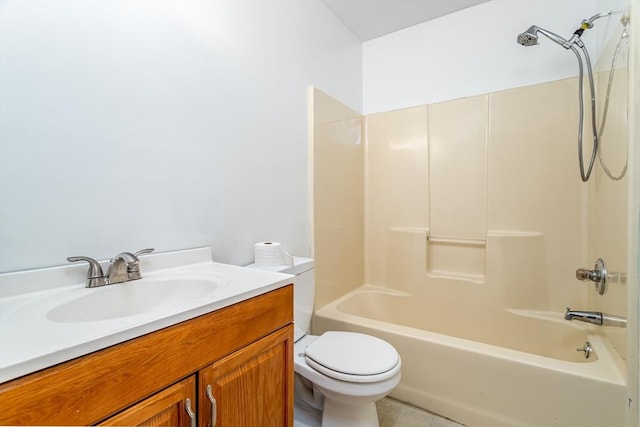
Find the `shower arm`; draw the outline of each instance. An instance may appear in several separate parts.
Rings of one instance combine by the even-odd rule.
[[[597,20],[598,19],[610,16],[613,14],[613,11],[608,11],[610,12],[605,12],[599,13],[595,15],[588,19],[583,20],[581,23],[581,28],[584,29],[591,29],[593,26],[593,21]]]
[[[599,13],[593,16],[588,19],[583,19],[581,23],[579,28],[575,31],[569,40],[567,41],[567,45],[562,45],[566,48],[570,48],[568,47],[575,44],[579,47],[584,50],[584,44],[581,39],[581,37],[585,30],[593,28],[593,22],[598,19],[610,16],[614,13],[612,11],[607,12]]]

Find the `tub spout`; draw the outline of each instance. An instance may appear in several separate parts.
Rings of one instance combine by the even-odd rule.
[[[564,318],[569,321],[576,320],[602,326],[626,327],[627,320],[623,317],[608,314],[600,312],[571,310],[568,306]]]

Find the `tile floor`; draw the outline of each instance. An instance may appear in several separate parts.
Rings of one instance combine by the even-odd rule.
[[[463,425],[402,402],[389,398],[385,398],[377,402],[377,408],[380,425],[380,427],[463,427]]]

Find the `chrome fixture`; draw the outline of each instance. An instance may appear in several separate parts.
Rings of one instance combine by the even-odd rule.
[[[154,249],[148,248],[139,251],[133,254],[129,252],[124,252],[119,254],[111,260],[107,274],[105,275],[99,262],[92,258],[84,256],[75,256],[66,258],[70,262],[74,262],[85,261],[89,263],[89,268],[87,276],[86,288],[92,288],[112,284],[121,283],[142,278],[139,267],[139,255],[151,253]]]
[[[76,262],[85,261],[89,263],[89,270],[88,270],[86,286],[88,288],[99,287],[108,284],[107,279],[104,275],[101,265],[94,259],[89,257],[81,256],[74,256],[66,258],[68,262]]]
[[[605,12],[597,14],[588,19],[584,19],[581,23],[580,29],[589,29],[593,28],[593,21],[594,21],[601,18],[611,16],[613,13],[613,11],[608,11],[610,12]],[[626,19],[625,18],[623,15],[622,20]],[[627,20],[629,18],[627,17],[626,17]]]
[[[551,40],[568,49],[570,48],[571,44],[566,40],[557,34],[534,25],[530,27],[524,32],[517,36],[517,42],[524,46],[531,46],[539,44],[538,41],[538,33],[541,33]]]
[[[538,44],[538,34],[541,34],[568,50],[571,50],[576,56],[578,62],[579,74],[578,90],[579,96],[579,108],[580,110],[578,132],[578,152],[580,175],[583,182],[588,182],[595,163],[595,159],[598,152],[599,139],[599,135],[596,124],[595,91],[592,69],[589,54],[581,38],[584,31],[593,27],[593,21],[603,17],[610,16],[612,11],[604,13],[600,13],[582,21],[580,26],[572,35],[568,40],[550,31],[534,25],[530,27],[524,32],[517,36],[517,42],[524,46],[533,46]],[[591,98],[592,130],[593,147],[586,173],[585,168],[583,154],[583,138],[582,131],[584,118],[583,83],[583,59],[576,46],[581,49],[587,67]]]
[[[192,403],[190,398],[186,398],[185,400],[184,407],[189,417],[190,421],[190,427],[196,427],[196,414],[194,410],[192,408]]]
[[[126,281],[135,280],[142,278],[139,267],[139,255],[151,253],[154,249],[152,248],[148,248],[139,251],[133,254],[129,252],[123,252],[119,254],[111,260],[109,270],[107,274],[110,284],[126,282]]]
[[[594,266],[594,270],[590,270],[582,268],[578,268],[576,271],[576,279],[583,281],[590,281],[594,282],[596,290],[599,295],[603,295],[607,291],[607,286],[606,280],[608,276],[607,270],[604,261],[598,257]]]
[[[583,344],[585,345],[581,348],[576,348],[576,352],[577,350],[578,352],[583,351],[585,356],[585,359],[589,359],[590,356],[593,350],[589,341],[587,341]]]
[[[626,318],[618,316],[607,314],[601,312],[585,311],[575,311],[567,307],[564,318],[569,321],[576,320],[601,326],[626,327],[627,322]]]

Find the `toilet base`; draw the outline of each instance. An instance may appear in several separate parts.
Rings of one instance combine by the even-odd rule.
[[[324,409],[322,413],[322,427],[379,427],[377,412],[375,403],[373,402],[367,404],[355,405],[344,405],[339,402],[325,399]]]
[[[320,411],[307,405],[300,401],[296,402],[294,409],[294,427],[379,427],[376,407],[375,403],[371,403],[357,406],[332,403],[325,400],[324,406],[324,410]]]
[[[312,408],[307,405],[303,403],[296,402],[294,408],[294,427],[322,427],[322,412],[316,409]]]

